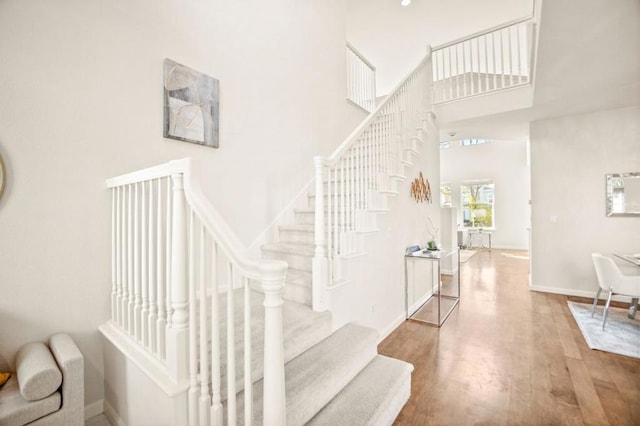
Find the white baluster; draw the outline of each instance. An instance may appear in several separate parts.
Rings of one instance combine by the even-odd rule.
[[[340,244],[339,240],[340,236],[340,199],[341,195],[339,190],[338,181],[338,163],[329,168],[333,171],[333,219],[333,248],[328,255],[331,256],[330,260],[332,264],[339,251]],[[329,179],[331,182],[331,172],[329,175]],[[329,185],[331,185],[330,181]]]
[[[268,425],[286,425],[286,408],[284,362],[282,307],[282,292],[287,266],[285,262],[279,261],[263,261],[260,265],[262,289],[265,295],[264,303],[265,309],[264,369],[263,390],[263,424]]]
[[[198,353],[197,340],[196,303],[195,263],[195,246],[194,223],[195,219],[193,211],[191,210],[189,224],[189,251],[188,260],[189,276],[188,280],[189,290],[189,369],[190,383],[188,397],[189,426],[197,426],[201,418],[198,414]],[[200,331],[201,336],[205,336],[205,341],[207,336],[201,327]],[[199,262],[203,264],[203,257],[199,257]],[[201,293],[201,300],[206,298]],[[199,313],[202,315],[202,308]]]
[[[312,262],[312,302],[314,311],[323,311],[327,309],[326,290],[328,284],[328,265],[326,247],[326,236],[324,216],[325,207],[324,204],[324,176],[325,160],[321,157],[314,157],[315,175],[315,211],[314,234],[314,256]],[[327,186],[331,186],[331,175],[329,177]],[[330,210],[328,210],[326,215],[330,215]]]
[[[467,58],[465,46],[466,46],[466,42],[461,42],[460,45],[462,49],[462,76],[463,84],[462,91],[463,95],[461,96],[466,96],[468,95],[467,74],[467,62],[466,60]]]
[[[141,271],[140,264],[140,234],[139,223],[140,219],[139,214],[139,185],[137,182],[134,187],[133,240],[133,246],[134,256],[133,260],[134,280],[134,296],[133,333],[137,341],[140,341],[141,331],[140,325],[141,305],[141,290],[140,275]]]
[[[169,377],[176,383],[188,379],[188,359],[187,355],[188,349],[188,292],[187,285],[188,275],[186,254],[188,249],[184,191],[182,174],[173,174],[171,177],[173,185],[173,195],[171,229],[171,249],[170,253],[171,273],[170,289],[171,311],[167,334],[167,365],[169,372]]]
[[[501,88],[505,88],[505,80],[506,74],[505,57],[504,59],[505,51],[503,35],[503,30],[499,30],[500,40],[500,52],[501,74]]]
[[[199,296],[200,338],[200,389],[199,412],[199,420],[201,425],[205,425],[209,424],[209,414],[211,401],[209,395],[209,375],[208,352],[207,337],[208,339],[207,312],[207,300],[205,268],[205,247],[206,237],[204,225],[200,224],[199,241],[200,246],[199,257]],[[196,310],[194,304],[190,310]]]
[[[111,261],[112,289],[111,296],[111,321],[117,323],[117,310],[116,312],[118,286],[117,281],[117,255],[118,257],[117,248],[117,221],[116,217],[117,205],[116,197],[117,187],[111,190],[112,194],[111,231],[111,242],[112,246]]]
[[[488,36],[486,33],[483,37],[484,44],[485,60],[485,75],[483,79],[484,81],[484,90],[485,92],[489,91],[489,59],[487,41]]]
[[[229,261],[227,270],[228,276],[227,301],[227,424],[231,426],[235,425],[237,420],[236,415],[236,384],[235,361],[235,351],[234,302],[233,298],[234,282],[234,272],[232,264]],[[266,344],[266,335],[265,337],[265,346]]]
[[[165,292],[167,316],[167,322],[166,329],[171,328],[172,322],[172,305],[171,300],[172,296],[172,292],[171,288],[173,284],[172,277],[172,240],[173,236],[172,231],[173,222],[172,213],[172,196],[173,198],[172,189],[172,181],[170,176],[167,180],[166,209],[166,248],[165,246],[166,254],[166,261],[165,265],[166,269],[166,292]]]
[[[156,225],[155,220],[156,218],[154,192],[154,181],[149,181],[148,235],[148,249],[149,261],[148,268],[149,290],[149,311],[147,327],[149,334],[149,340],[148,344],[152,353],[157,353],[156,325],[157,321],[157,292],[156,259],[157,253],[156,249],[157,245],[156,240]]]
[[[491,44],[492,48],[493,64],[494,76],[493,81],[493,85],[492,90],[496,90],[497,88],[498,75],[497,64],[497,56],[498,56],[496,52],[496,32],[492,32],[491,34],[492,38],[492,42]]]
[[[163,200],[162,195],[163,189],[162,180],[159,179],[158,184],[157,219],[157,243],[156,247],[157,259],[157,286],[158,308],[158,315],[156,331],[157,343],[156,353],[161,360],[166,359],[166,320],[167,316],[166,305],[166,291],[167,287],[166,266],[167,259],[165,259],[166,250],[165,246],[166,242],[166,236],[164,232],[163,219],[167,219],[166,215],[163,217]]]
[[[514,76],[513,63],[512,42],[512,38],[511,34],[514,27],[509,27],[507,28],[508,40],[508,44],[509,72],[509,85],[512,86],[514,85]]]
[[[123,271],[122,266],[122,259],[123,253],[122,249],[121,226],[122,218],[121,187],[118,186],[114,188],[116,195],[116,227],[115,231],[116,235],[116,276],[117,282],[116,305],[115,309],[116,313],[116,317],[114,321],[117,325],[122,326],[121,308],[122,298],[122,288],[123,282],[122,275]]]
[[[253,390],[251,352],[252,351],[251,330],[251,310],[250,289],[249,282],[247,277],[243,277],[244,299],[244,426],[251,426],[253,422]]]
[[[120,211],[120,225],[121,267],[121,292],[119,312],[120,326],[123,330],[127,330],[127,317],[128,295],[128,271],[127,264],[128,256],[127,252],[128,248],[127,243],[127,187],[122,186],[119,187],[121,200]]]
[[[133,219],[134,215],[133,214],[134,206],[133,208],[132,186],[129,184],[128,193],[129,204],[128,207],[128,223],[127,227],[128,237],[128,284],[129,288],[128,290],[127,323],[129,336],[135,336],[134,330],[134,302],[135,298],[134,275],[134,254]]]
[[[211,355],[212,375],[211,379],[212,385],[212,399],[210,420],[212,424],[216,426],[222,425],[223,419],[223,409],[221,401],[221,355],[220,346],[219,293],[217,267],[217,248],[214,241],[212,245],[211,264]]]
[[[517,80],[517,84],[522,83],[522,71],[521,62],[522,54],[521,39],[520,35],[522,26],[518,25],[516,28],[516,54],[517,58],[516,59],[517,69],[516,71],[518,76]]]
[[[143,346],[147,347],[149,342],[148,332],[147,328],[149,311],[148,284],[148,253],[147,246],[148,242],[147,229],[147,206],[146,202],[147,198],[146,192],[146,183],[142,181],[141,186],[142,191],[141,196],[141,265],[141,295],[142,299],[141,316],[141,341]]]

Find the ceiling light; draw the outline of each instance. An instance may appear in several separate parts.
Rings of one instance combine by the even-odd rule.
[[[403,6],[408,6],[411,2],[411,0],[401,0],[400,4]]]

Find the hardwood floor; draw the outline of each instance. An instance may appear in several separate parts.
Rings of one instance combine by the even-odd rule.
[[[528,288],[528,260],[505,256],[501,253],[522,255],[527,253],[494,250],[479,252],[461,267],[461,304],[440,329],[407,320],[379,345],[379,353],[404,360],[414,365],[411,398],[396,420],[395,425],[458,425],[475,424],[498,425],[640,425],[640,360],[589,349],[566,304],[567,296],[530,292]]]

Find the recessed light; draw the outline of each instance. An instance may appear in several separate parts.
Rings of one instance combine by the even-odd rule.
[[[408,6],[411,2],[411,0],[401,0],[400,4],[403,6]]]

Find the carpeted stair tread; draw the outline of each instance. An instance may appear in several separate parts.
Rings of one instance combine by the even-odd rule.
[[[294,285],[311,288],[312,284],[312,275],[310,272],[293,269],[288,269],[286,279],[285,278],[286,285]]]
[[[263,251],[277,252],[282,253],[302,256],[313,257],[314,253],[314,249],[313,245],[296,243],[289,243],[280,242],[276,243],[271,243],[265,244],[261,247]]]
[[[302,426],[310,420],[346,386],[364,368],[377,356],[377,331],[353,324],[347,324],[327,338],[292,360],[285,365],[287,416],[287,426]],[[253,389],[254,422],[262,425],[262,405],[263,385],[262,380],[254,384]],[[237,396],[237,411],[240,424],[244,407],[244,391]]]
[[[329,311],[323,312],[315,312],[308,306],[287,300],[283,305],[284,358],[286,362],[296,357],[327,337],[331,331],[331,315]],[[252,358],[251,373],[253,383],[263,378],[264,331],[264,294],[251,290],[250,295],[251,314]],[[235,348],[236,360],[242,360],[244,355],[244,289],[236,289],[234,293],[234,306]],[[221,379],[222,396],[226,399],[226,347],[227,309],[226,295],[221,293],[220,307],[221,363]],[[244,385],[244,362],[236,362],[236,390],[241,390]],[[210,326],[208,326],[208,333],[207,340],[210,341]],[[208,316],[207,323],[211,324]]]
[[[403,361],[383,356],[378,354],[344,389],[306,425],[358,426],[373,425],[390,425],[408,399],[410,391],[410,382],[413,366]]]
[[[290,225],[281,225],[277,228],[282,231],[289,231],[308,232],[314,232],[314,226],[312,225],[288,224]]]

